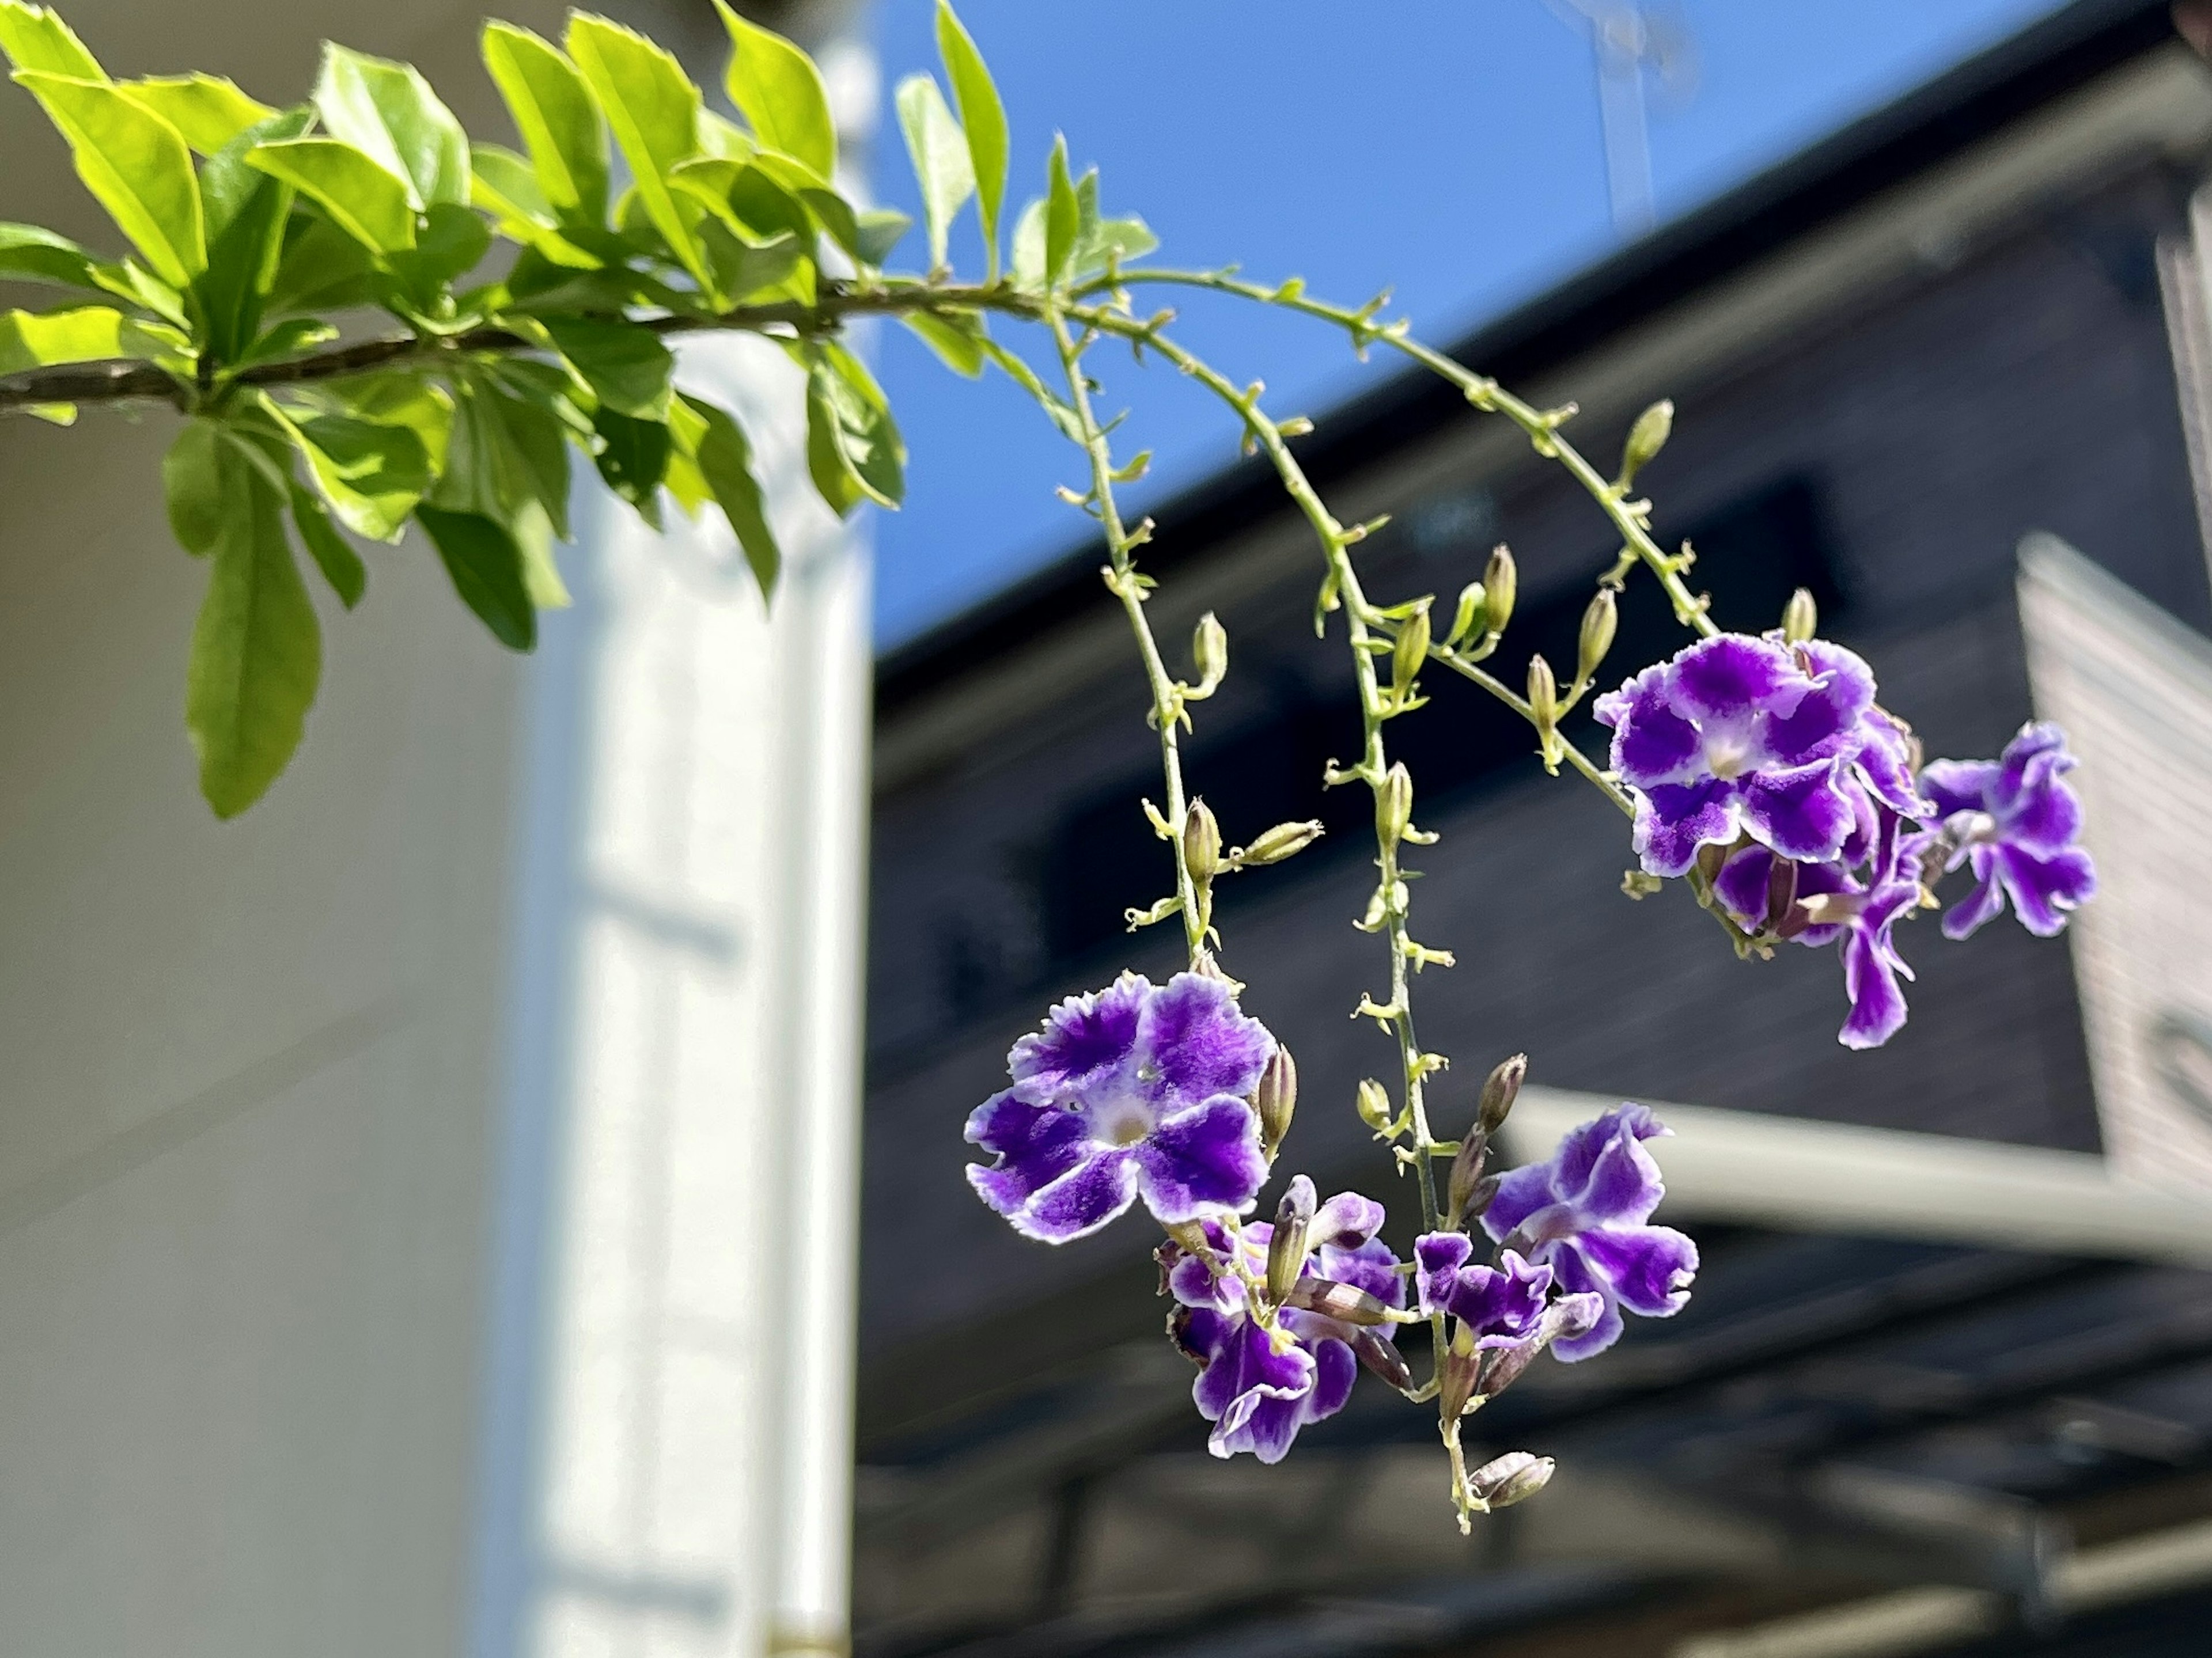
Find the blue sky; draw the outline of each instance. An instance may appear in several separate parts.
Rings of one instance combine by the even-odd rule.
[[[1099,165],[1106,210],[1141,214],[1162,239],[1158,260],[1188,266],[1239,263],[1255,278],[1303,276],[1315,292],[1358,302],[1386,285],[1425,337],[1443,341],[1613,247],[1590,46],[1540,0],[967,0],[959,8],[993,68],[1009,109],[1015,149],[1009,207],[1040,192],[1053,132],[1065,131],[1077,167]],[[2053,0],[1681,0],[1669,9],[1694,44],[1694,74],[1654,94],[1649,143],[1659,217],[1679,213],[2053,9]],[[884,331],[878,365],[912,453],[904,509],[877,517],[878,646],[898,644],[1077,545],[1087,523],[1053,493],[1079,471],[1079,456],[1004,380],[957,380],[901,330]],[[1180,304],[1182,337],[1238,380],[1265,379],[1275,412],[1322,412],[1370,374],[1319,326],[1203,299]],[[1153,449],[1154,472],[1132,495],[1141,507],[1232,458],[1235,437],[1216,408],[1172,374],[1102,354],[1108,406],[1133,411],[1116,450]],[[915,68],[936,69],[932,0],[877,0],[875,30],[886,94]],[[904,148],[887,110],[875,167],[884,203],[916,210]],[[971,210],[953,257],[963,270],[980,263]]]

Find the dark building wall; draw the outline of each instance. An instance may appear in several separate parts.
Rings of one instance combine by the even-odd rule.
[[[1991,753],[2030,710],[2010,582],[2014,543],[2028,528],[2055,530],[2192,624],[2212,620],[2151,249],[2180,214],[2175,179],[2148,166],[2012,222],[2002,234],[1854,300],[1760,356],[1649,391],[1678,399],[1675,439],[1646,475],[1662,540],[1691,532],[1725,624],[1761,627],[1796,580],[1831,580],[1832,632],[1874,659],[1887,704],[1916,724],[1933,755]],[[1417,855],[1416,936],[1460,957],[1417,983],[1422,1038],[1459,1064],[1437,1090],[1440,1130],[1451,1133],[1493,1059],[1527,1048],[1539,1079],[1561,1086],[2075,1148],[2094,1146],[2094,1117],[2066,950],[2005,926],[1953,946],[1926,920],[1904,929],[1915,1022],[1881,1053],[1849,1054],[1832,1040],[1844,1005],[1834,952],[1784,949],[1774,962],[1741,963],[1680,890],[1632,905],[1617,890],[1629,856],[1624,821],[1578,780],[1491,763],[1527,744],[1478,693],[1454,684],[1390,732],[1426,790],[1419,817],[1444,841]],[[1170,877],[1134,803],[1159,785],[1134,662],[1102,680],[1082,676],[1007,711],[1004,727],[947,768],[878,796],[876,820],[864,1332],[878,1347],[1107,1272],[1134,1247],[1124,1232],[1051,1252],[1020,1242],[964,1191],[961,1119],[1001,1081],[1004,1049],[1057,996],[1104,983],[1120,966],[1173,971],[1175,938],[1105,936],[1095,905],[1150,902]],[[1229,969],[1252,981],[1246,1004],[1296,1048],[1307,1085],[1291,1166],[1379,1181],[1386,1167],[1346,1108],[1358,1076],[1389,1072],[1389,1045],[1348,1009],[1383,979],[1381,948],[1351,927],[1369,887],[1361,800],[1322,797],[1320,760],[1352,750],[1343,635],[1311,637],[1310,552],[1273,587],[1224,609],[1236,661],[1229,690],[1200,709],[1190,772],[1240,840],[1277,817],[1323,815],[1345,831],[1285,868],[1241,878],[1222,910]],[[1547,600],[1569,621],[1612,550],[1592,507],[1560,472],[1520,466],[1421,504],[1362,555],[1376,598],[1453,589],[1475,574],[1492,534],[1511,541],[1524,569],[1522,616],[1496,665],[1516,682]],[[1071,920],[1066,894],[1104,872],[1109,895]],[[1577,440],[1606,454],[1619,434],[1588,429]],[[1606,676],[1627,673],[1629,628]]]

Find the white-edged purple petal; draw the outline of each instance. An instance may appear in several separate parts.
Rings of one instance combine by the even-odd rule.
[[[1995,761],[1936,760],[1923,766],[1919,778],[1921,791],[1933,805],[1936,817],[1947,818],[1962,811],[1986,811],[2001,770]]]
[[[1415,1240],[1414,1253],[1419,1309],[1425,1315],[1432,1315],[1448,1305],[1460,1269],[1468,1264],[1473,1251],[1472,1240],[1461,1232],[1434,1232],[1421,1235]]]
[[[2001,845],[1992,849],[1996,874],[2012,899],[2014,913],[2027,931],[2041,937],[2053,937],[2066,927],[2069,912],[2093,897],[2097,888],[2094,867],[2087,853],[2073,848],[2048,858],[2039,858],[2018,847]]]
[[[1638,793],[1631,841],[1646,873],[1671,878],[1684,875],[1694,861],[1699,847],[1706,844],[1726,844],[1736,839],[1739,822],[1739,783],[1711,778],[1691,783],[1658,785]]]
[[[1148,1136],[1129,1146],[1146,1206],[1155,1218],[1168,1225],[1225,1211],[1238,1213],[1249,1207],[1267,1178],[1267,1166],[1260,1147],[1258,1117],[1246,1100],[1219,1094],[1200,1104],[1162,1118]]]
[[[1666,683],[1669,700],[1676,709],[1699,722],[1724,720],[1751,708],[1770,715],[1788,716],[1814,687],[1787,651],[1776,642],[1741,635],[1722,635],[1698,641],[1680,653],[1668,665]]]
[[[1856,653],[1826,641],[1810,641],[1797,647],[1818,678],[1793,710],[1770,714],[1765,723],[1765,743],[1776,764],[1792,766],[1854,753],[1863,739],[1860,724],[1874,705],[1875,683],[1870,668]]]
[[[1852,803],[1840,786],[1839,768],[1832,761],[1819,761],[1804,766],[1759,772],[1744,777],[1739,785],[1742,826],[1753,837],[1782,855],[1802,862],[1823,862],[1837,857],[1856,823]]]
[[[1625,684],[1620,691],[1598,699],[1596,718],[1614,728],[1610,764],[1629,784],[1641,789],[1692,780],[1701,769],[1703,751],[1698,727],[1670,708],[1667,701],[1665,669],[1650,667]]]
[[[1764,926],[1770,902],[1770,884],[1774,866],[1774,856],[1766,847],[1753,845],[1740,848],[1728,857],[1713,879],[1713,892],[1736,923],[1746,932],[1756,932]]]
[[[1138,1066],[1135,1084],[1145,1095],[1164,1105],[1194,1103],[1217,1095],[1251,1095],[1276,1044],[1262,1023],[1241,1013],[1228,985],[1217,979],[1187,972],[1177,974],[1147,999],[1141,1012],[1136,1042]]]
[[[1370,1238],[1350,1249],[1325,1242],[1316,1251],[1312,1260],[1322,1278],[1363,1291],[1393,1308],[1404,1306],[1405,1278],[1396,1271],[1397,1257],[1381,1240]]]
[[[1493,1242],[1500,1241],[1522,1228],[1559,1202],[1553,1186],[1553,1167],[1547,1162],[1517,1167],[1502,1175],[1492,1199],[1481,1218],[1481,1224]]]
[[[1580,1229],[1644,1222],[1663,1198],[1665,1189],[1657,1164],[1640,1143],[1642,1138],[1626,1122],[1603,1144],[1580,1188],[1565,1195],[1581,1220]]]
[[[1037,1104],[1066,1104],[1112,1083],[1129,1067],[1135,1054],[1141,1011],[1155,993],[1147,978],[1126,971],[1106,990],[1070,997],[1049,1010],[1041,1030],[1019,1037],[1008,1055],[1008,1070],[1020,1096]]]
[[[1581,1234],[1573,1243],[1594,1273],[1610,1285],[1620,1303],[1629,1310],[1646,1317],[1670,1317],[1686,1303],[1699,1262],[1697,1245],[1685,1234],[1668,1227],[1641,1225],[1619,1229],[1598,1229]]]
[[[1601,1310],[1592,1325],[1581,1335],[1563,1336],[1553,1341],[1550,1351],[1562,1363],[1577,1363],[1603,1352],[1617,1342],[1625,1328],[1618,1297],[1612,1285],[1594,1272],[1578,1252],[1570,1245],[1558,1245],[1547,1252],[1559,1285],[1571,1296],[1591,1295],[1600,1304]]]
[[[998,1157],[994,1166],[969,1164],[969,1180],[987,1204],[1000,1213],[1010,1216],[1020,1210],[1032,1194],[1085,1162],[1095,1150],[1079,1116],[1058,1108],[1030,1104],[1009,1090],[996,1095],[969,1114],[963,1138]]]
[[[1382,1205],[1353,1192],[1335,1194],[1318,1206],[1308,1230],[1315,1247],[1328,1245],[1349,1251],[1367,1242],[1381,1229],[1388,1216]]]
[[[1862,926],[1849,929],[1840,945],[1850,1011],[1838,1036],[1847,1048],[1865,1049],[1882,1045],[1905,1023],[1908,1009],[1896,980],[1902,963],[1882,938]]]

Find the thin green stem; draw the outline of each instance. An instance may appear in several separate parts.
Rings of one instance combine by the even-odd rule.
[[[1114,469],[1108,435],[1096,416],[1082,363],[1083,346],[1072,333],[1060,311],[1047,307],[1044,319],[1055,343],[1091,471],[1091,492],[1110,558],[1105,582],[1121,602],[1138,644],[1152,699],[1152,722],[1158,731],[1166,801],[1165,815],[1175,861],[1176,886],[1189,956],[1194,964],[1205,949],[1207,920],[1189,865],[1182,830],[1188,809],[1177,742],[1184,701],[1165,665],[1145,610],[1145,586],[1134,566],[1133,550],[1144,537],[1126,526],[1114,494]]]

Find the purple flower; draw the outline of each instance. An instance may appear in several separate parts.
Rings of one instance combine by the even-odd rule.
[[[1596,1295],[1602,1309],[1592,1327],[1554,1341],[1553,1351],[1561,1360],[1573,1363],[1604,1351],[1617,1340],[1623,1327],[1621,1307],[1646,1317],[1670,1316],[1686,1303],[1699,1258],[1693,1241],[1675,1230],[1646,1224],[1665,1193],[1657,1167],[1640,1142],[1668,1132],[1644,1106],[1628,1103],[1568,1133],[1550,1160],[1507,1172],[1481,1222],[1493,1241],[1513,1240],[1533,1266],[1550,1267],[1559,1285],[1571,1295]]]
[[[1239,1012],[1226,984],[1184,972],[1158,988],[1139,975],[1125,974],[1105,991],[1069,999],[1052,1010],[1041,1031],[1020,1038],[1008,1057],[1013,1085],[977,1107],[967,1121],[965,1138],[997,1157],[993,1165],[969,1164],[969,1180],[983,1200],[1025,1236],[1058,1244],[1096,1231],[1141,1198],[1155,1218],[1170,1225],[1249,1209],[1267,1175],[1256,1115],[1248,1099],[1276,1045],[1264,1026]]]
[[[1423,1234],[1415,1242],[1419,1305],[1424,1314],[1447,1313],[1468,1327],[1477,1350],[1515,1345],[1534,1335],[1544,1313],[1554,1275],[1551,1266],[1532,1265],[1515,1251],[1504,1251],[1498,1268],[1470,1264],[1472,1241],[1462,1232]]]
[[[1747,932],[1769,928],[1801,944],[1818,947],[1839,941],[1850,1011],[1838,1036],[1843,1045],[1858,1050],[1885,1043],[1906,1021],[1907,1007],[1897,977],[1913,978],[1891,937],[1896,921],[1911,914],[1921,900],[1921,836],[1906,833],[1904,819],[1877,805],[1874,829],[1865,850],[1866,875],[1856,877],[1840,862],[1796,865],[1777,889],[1774,856],[1762,847],[1745,847],[1732,853],[1714,878],[1714,893]],[[1778,899],[1787,895],[1789,906],[1779,917],[1771,913]]]
[[[1925,767],[1921,779],[1954,846],[1946,867],[1969,861],[1979,887],[1945,914],[1942,926],[1946,937],[1962,940],[2003,910],[2008,893],[2021,925],[2037,936],[2051,937],[2063,929],[2069,912],[2094,896],[2097,885],[2092,860],[2077,845],[2082,817],[2080,798],[2063,779],[2077,762],[2065,749],[2063,734],[2055,724],[2025,725],[1997,761],[1936,761]]]
[[[1273,1227],[1266,1222],[1245,1225],[1235,1236],[1218,1222],[1202,1226],[1211,1252],[1202,1256],[1167,1246],[1165,1285],[1180,1303],[1170,1327],[1177,1345],[1203,1368],[1194,1386],[1194,1401],[1212,1427],[1208,1448],[1218,1458],[1249,1450],[1267,1464],[1282,1460],[1302,1427],[1334,1414],[1347,1402],[1358,1364],[1354,1349],[1390,1340],[1391,1326],[1357,1327],[1317,1312],[1288,1306],[1277,1310],[1273,1332],[1251,1317],[1243,1278],[1231,1266],[1231,1251],[1241,1251],[1244,1271],[1256,1279],[1264,1275]],[[1404,1285],[1393,1253],[1373,1236],[1384,1218],[1381,1205],[1346,1192],[1321,1205],[1308,1229],[1309,1251],[1299,1277],[1352,1285],[1394,1308],[1403,1306]]]
[[[1610,763],[1637,799],[1632,843],[1647,873],[1674,878],[1686,872],[1704,844],[1729,845],[1744,835],[1790,859],[1820,862],[1839,854],[1869,795],[1904,813],[1916,810],[1905,733],[1875,706],[1872,672],[1855,653],[1822,641],[1788,647],[1778,635],[1724,635],[1700,641],[1596,700],[1594,715],[1614,730]]]

